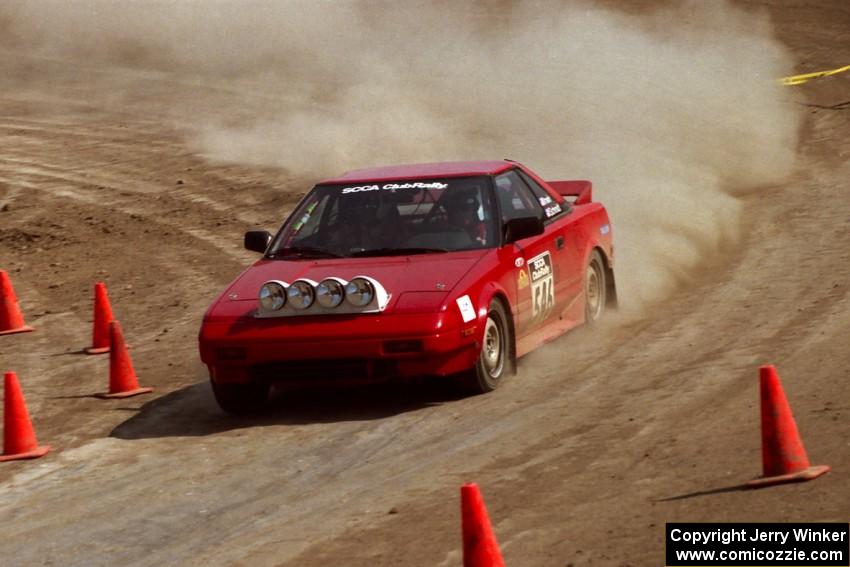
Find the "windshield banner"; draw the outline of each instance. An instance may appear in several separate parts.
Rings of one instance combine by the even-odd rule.
[[[342,194],[361,192],[383,190],[414,189],[446,189],[449,184],[437,182],[412,182],[410,183],[388,183],[381,186],[377,185],[367,185],[351,187],[346,187],[342,189]]]

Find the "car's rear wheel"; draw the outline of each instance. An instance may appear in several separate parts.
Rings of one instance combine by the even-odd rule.
[[[496,389],[513,367],[512,352],[512,335],[507,312],[502,302],[495,299],[491,304],[486,320],[481,351],[475,366],[464,375],[464,384],[468,390],[474,393],[485,393]]]
[[[594,250],[591,257],[585,272],[584,284],[585,304],[585,318],[587,323],[592,324],[598,321],[602,316],[605,310],[607,299],[607,289],[606,274],[602,258],[598,251]]]
[[[217,402],[224,411],[233,415],[249,415],[261,411],[267,404],[270,387],[266,384],[236,384],[218,383],[211,381],[213,392]]]

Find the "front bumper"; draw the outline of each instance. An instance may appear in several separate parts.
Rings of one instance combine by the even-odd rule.
[[[242,317],[230,320],[204,320],[199,337],[201,359],[209,367],[211,379],[219,383],[268,382],[272,383],[369,382],[428,375],[447,376],[473,367],[480,351],[478,327],[474,321],[464,326],[447,326],[445,313],[429,314],[384,314],[345,316],[308,316],[301,318],[258,319],[251,317]]]

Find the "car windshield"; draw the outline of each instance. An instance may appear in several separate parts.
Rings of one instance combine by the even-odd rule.
[[[289,218],[267,254],[273,258],[317,258],[383,256],[436,253],[492,247],[497,243],[489,177],[467,177],[463,178],[387,181],[341,185],[317,185]]]

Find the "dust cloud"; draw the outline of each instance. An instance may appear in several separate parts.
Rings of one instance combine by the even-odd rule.
[[[660,299],[691,277],[695,266],[726,251],[740,239],[741,195],[784,180],[793,166],[800,118],[774,79],[792,70],[793,61],[773,34],[767,15],[742,9],[724,0],[683,2],[637,13],[614,12],[588,2],[322,2],[296,0],[275,2],[171,1],[131,2],[80,0],[72,3],[39,1],[13,2],[0,9],[4,50],[22,50],[89,66],[157,73],[232,96],[227,103],[207,104],[197,100],[175,103],[195,149],[212,160],[279,167],[309,181],[356,167],[401,162],[509,157],[522,162],[550,179],[588,178],[594,181],[596,198],[609,207],[614,229],[621,304],[636,307]]]

